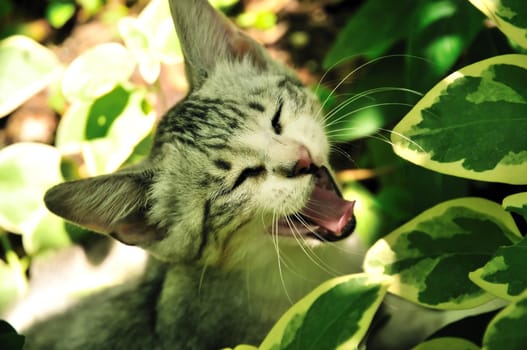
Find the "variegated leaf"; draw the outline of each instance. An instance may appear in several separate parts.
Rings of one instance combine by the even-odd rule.
[[[464,198],[444,202],[427,210],[377,242],[367,253],[364,265],[365,271],[370,274],[392,277],[388,291],[421,305],[441,309],[458,309],[474,307],[494,298],[469,280],[468,274],[488,261],[500,246],[509,245],[519,240],[520,234],[511,216],[499,204],[480,198]]]
[[[499,248],[494,257],[483,266],[470,274],[470,279],[475,283],[485,290],[504,299],[511,300],[517,300],[527,289],[527,255],[527,239],[525,238],[514,245]]]
[[[92,101],[99,97],[104,95],[111,91],[119,84],[127,80],[132,74],[135,68],[136,64],[135,60],[130,59],[130,51],[120,44],[114,43],[104,43],[96,46],[86,51],[76,58],[66,69],[62,83],[62,89],[66,98],[71,101]]]
[[[514,212],[521,215],[527,220],[527,192],[522,192],[524,193],[520,193],[514,194],[509,196],[504,199],[502,204],[505,209],[510,212]]]
[[[430,90],[398,124],[391,136],[395,152],[400,156],[414,163],[435,171],[447,174],[479,180],[521,184],[527,183],[527,110],[527,55],[504,55],[485,60],[466,67],[450,75]]]
[[[443,338],[436,338],[422,343],[412,349],[413,350],[446,350],[444,349],[453,350],[479,350],[479,347],[473,343],[465,339],[459,338],[445,337]]]
[[[526,348],[527,342],[527,333],[524,328],[527,323],[527,295],[524,294],[523,298],[511,304],[499,313],[496,316],[489,324],[483,338],[483,350],[522,350]]]
[[[527,48],[527,7],[524,0],[469,0],[470,2],[494,22],[503,33],[520,45],[525,48]]]
[[[138,90],[130,91],[119,86],[108,93],[92,101],[77,101],[73,103],[63,117],[57,131],[56,144],[62,153],[82,153],[86,164],[88,174],[92,176],[111,172],[116,170],[126,161],[133,151],[135,146],[140,143],[153,128],[155,120],[155,112],[149,111],[146,103],[144,91]]]
[[[314,350],[355,349],[366,333],[376,311],[383,299],[387,286],[381,279],[376,279],[365,274],[354,274],[333,279],[321,285],[288,310],[272,329],[259,348],[263,350],[293,349]]]

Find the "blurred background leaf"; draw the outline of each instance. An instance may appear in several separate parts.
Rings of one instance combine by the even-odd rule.
[[[32,96],[60,77],[62,66],[53,52],[36,42],[24,36],[13,36],[0,42],[0,117],[4,117]]]

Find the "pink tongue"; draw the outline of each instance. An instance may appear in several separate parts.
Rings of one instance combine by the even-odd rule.
[[[353,215],[353,208],[356,201],[347,201],[339,197],[335,192],[316,187],[315,188],[307,204],[301,212],[305,216],[319,226],[328,230],[334,233],[339,237],[342,231],[351,219]]]

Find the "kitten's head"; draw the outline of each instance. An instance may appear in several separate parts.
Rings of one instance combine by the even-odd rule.
[[[140,165],[114,174],[60,184],[47,192],[45,200],[50,210],[70,221],[102,233],[108,234],[125,243],[143,246],[159,258],[170,261],[197,261],[212,263],[223,262],[238,245],[273,237],[297,244],[295,237],[307,241],[337,240],[346,236],[354,229],[353,203],[342,200],[328,170],[328,144],[318,103],[309,90],[301,84],[291,72],[268,57],[263,48],[235,28],[205,0],[171,0],[172,13],[185,58],[187,77],[191,87],[188,96],[169,111],[159,124],[150,156]]]

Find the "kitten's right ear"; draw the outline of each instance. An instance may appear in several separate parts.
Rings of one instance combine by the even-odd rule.
[[[149,172],[137,172],[133,173],[118,173],[62,183],[53,187],[46,192],[44,200],[46,205],[50,211],[76,224],[97,232],[110,235],[126,244],[135,245],[147,245],[164,237],[162,233],[153,225],[149,224],[146,216],[150,207],[148,195],[153,179],[153,174]]]
[[[259,68],[266,68],[270,60],[262,46],[234,26],[225,16],[214,9],[207,0],[169,0],[171,12],[175,27],[185,59],[185,66],[187,78],[192,88],[199,87],[210,73],[214,70],[217,62],[226,61],[234,61],[246,58]]]

